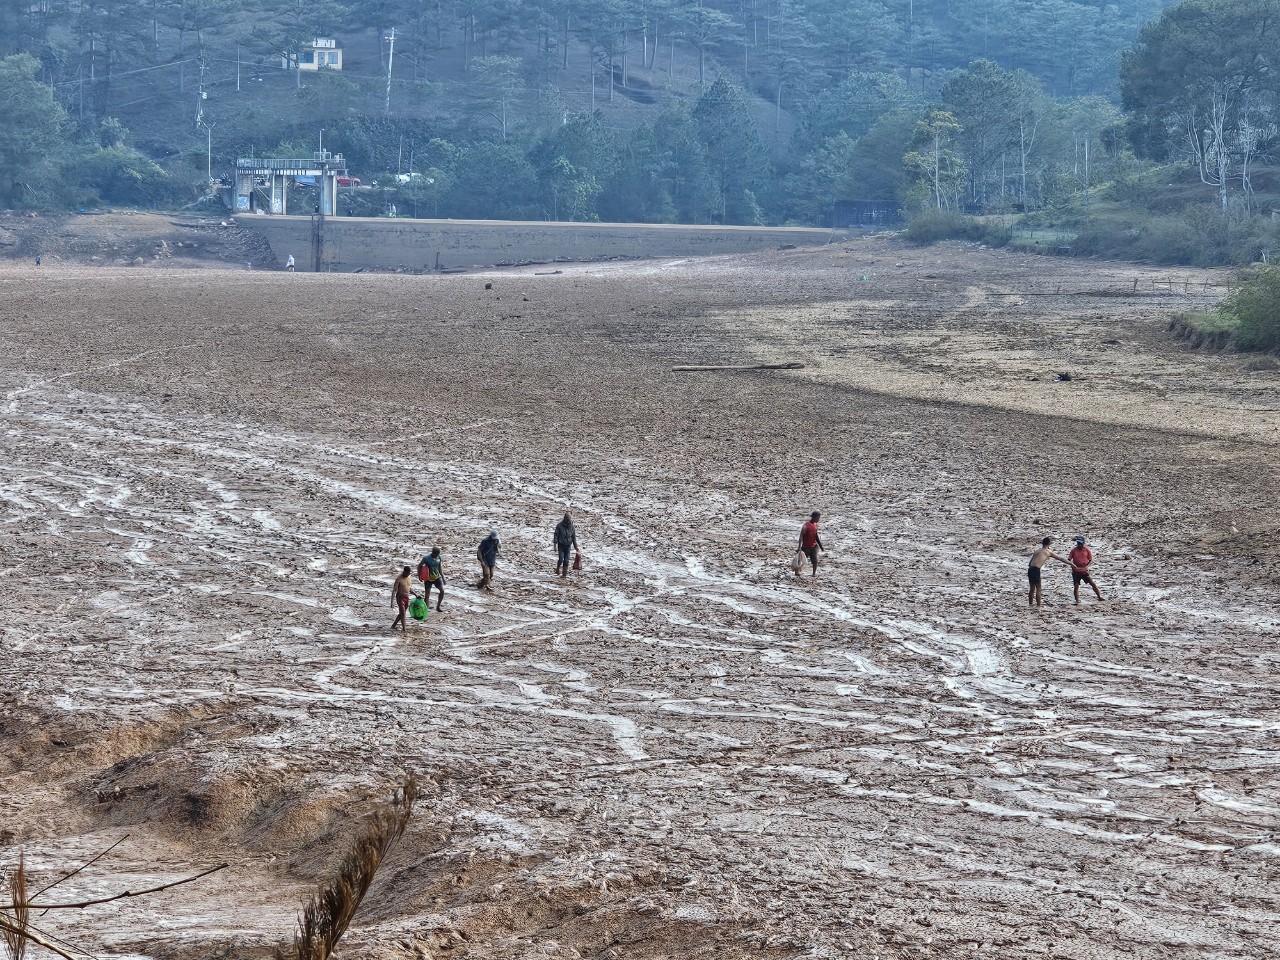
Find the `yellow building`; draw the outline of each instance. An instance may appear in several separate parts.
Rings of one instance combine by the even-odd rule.
[[[310,46],[301,48],[297,54],[297,68],[301,70],[316,71],[322,69],[342,70],[343,51],[334,38],[316,38]]]

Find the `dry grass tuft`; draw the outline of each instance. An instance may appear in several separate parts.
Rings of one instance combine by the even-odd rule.
[[[29,908],[24,857],[20,853],[17,868],[7,876],[7,884],[9,896],[6,908],[0,909],[0,933],[6,946],[10,960],[23,960],[29,940]]]
[[[404,832],[419,792],[416,778],[409,773],[396,797],[372,814],[367,828],[343,861],[335,877],[317,890],[303,910],[292,945],[275,951],[277,960],[327,960],[348,928],[389,848]]]

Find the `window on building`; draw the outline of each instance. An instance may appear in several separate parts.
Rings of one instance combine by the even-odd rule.
[[[313,51],[304,51],[299,53],[299,64],[310,64],[314,63],[314,55]]]
[[[328,53],[328,65],[337,65],[339,62],[339,53],[335,51]]]

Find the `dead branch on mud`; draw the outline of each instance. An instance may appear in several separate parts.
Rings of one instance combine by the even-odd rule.
[[[25,952],[26,941],[50,951],[65,960],[80,960],[72,954],[67,952],[50,942],[29,926],[19,932],[18,928],[12,925],[12,921],[0,916],[0,930],[8,947],[11,936],[20,935],[22,942],[22,948]],[[11,952],[10,957],[14,960],[19,960],[24,954]],[[8,948],[12,951],[12,947]]]
[[[159,892],[196,881],[208,875],[230,867],[229,863],[222,863],[192,876],[153,887],[135,891],[124,891],[111,896],[78,902],[66,903],[42,904],[38,905],[40,909],[44,911],[64,909],[79,909]],[[15,904],[1,904],[0,910],[11,909]]]
[[[410,773],[397,796],[371,816],[369,826],[347,855],[334,878],[316,891],[303,910],[292,945],[275,951],[277,960],[327,960],[348,928],[389,848],[405,831],[419,792],[416,778]]]
[[[107,848],[76,868],[32,894],[29,900],[34,900],[82,871],[104,857],[129,838],[130,834],[126,834]]]
[[[676,372],[738,371],[775,370],[796,370],[805,368],[805,364],[798,362],[789,362],[789,363],[742,365],[683,365],[675,366],[671,369]]]
[[[28,943],[52,952],[65,960],[77,960],[76,955],[61,948],[53,941],[66,942],[30,923],[30,912],[33,907],[42,911],[78,909],[151,894],[193,882],[230,865],[224,863],[189,877],[141,890],[131,891],[127,890],[111,896],[78,902],[45,904],[32,904],[35,898],[62,883],[104,857],[127,839],[127,835],[103,851],[73,870],[31,895],[27,894],[27,879],[24,856],[20,854],[17,868],[7,877],[9,902],[0,904],[0,940],[6,948],[9,960],[24,960]],[[87,953],[81,948],[76,947],[83,954]]]
[[[34,898],[28,896],[26,890],[27,880],[24,856],[20,853],[17,867],[7,878],[11,903],[0,907],[0,939],[6,947],[9,960],[24,960],[28,944],[35,944],[67,960],[78,960],[75,956],[51,942],[60,939],[35,926],[30,920],[30,901]]]

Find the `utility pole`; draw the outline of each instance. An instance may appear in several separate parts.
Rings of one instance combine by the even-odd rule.
[[[203,54],[200,59],[200,74],[196,116],[195,123],[197,128],[202,124],[204,113],[204,103],[207,98],[207,94],[204,88],[205,66],[206,66]]]
[[[241,76],[240,45],[237,41],[236,48],[236,89],[239,93],[241,89]]]
[[[396,34],[395,27],[392,27],[387,40],[389,44],[388,65],[388,71],[385,101],[385,112],[388,117],[390,110],[390,100],[392,81],[392,72]]]

